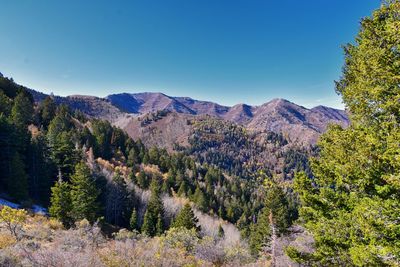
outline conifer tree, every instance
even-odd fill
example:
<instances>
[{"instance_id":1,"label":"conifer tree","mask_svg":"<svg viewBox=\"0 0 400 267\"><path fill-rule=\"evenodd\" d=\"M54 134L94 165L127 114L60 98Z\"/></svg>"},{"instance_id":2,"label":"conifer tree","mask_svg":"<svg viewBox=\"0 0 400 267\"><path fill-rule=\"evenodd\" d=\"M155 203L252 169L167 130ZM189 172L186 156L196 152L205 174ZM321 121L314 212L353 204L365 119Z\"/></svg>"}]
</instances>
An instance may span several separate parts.
<instances>
[{"instance_id":1,"label":"conifer tree","mask_svg":"<svg viewBox=\"0 0 400 267\"><path fill-rule=\"evenodd\" d=\"M49 96L45 98L40 105L39 109L40 119L41 117L41 122L47 130L47 128L54 117L55 117L57 108L55 103L52 97L50 96Z\"/></svg>"},{"instance_id":2,"label":"conifer tree","mask_svg":"<svg viewBox=\"0 0 400 267\"><path fill-rule=\"evenodd\" d=\"M71 190L72 216L75 221L86 219L91 222L95 221L97 217L98 208L97 198L100 192L98 190L88 167L84 162L81 162L76 165L74 174L71 177Z\"/></svg>"},{"instance_id":3,"label":"conifer tree","mask_svg":"<svg viewBox=\"0 0 400 267\"><path fill-rule=\"evenodd\" d=\"M312 160L311 166L314 177L309 177L304 173L298 174L295 179L295 189L299 193L301 201L300 217L308 231L312 232L315 242L315 251L311 253L300 252L293 248L288 248L288 254L297 261L316 266L400 266L400 233L399 229L400 207L400 167L399 160L400 148L399 144L400 136L400 93L399 89L400 77L399 67L400 63L399 50L400 1L392 0L385 3L369 17L363 19L355 44L350 44L345 47L345 64L342 77L336 84L337 92L341 94L350 114L351 124L346 130L339 126L333 126L322 137L318 143L321 150L319 157Z\"/></svg>"},{"instance_id":4,"label":"conifer tree","mask_svg":"<svg viewBox=\"0 0 400 267\"><path fill-rule=\"evenodd\" d=\"M154 236L156 233L156 223L154 220L154 218L152 212L148 209L147 209L144 215L143 223L141 228L141 232L146 235L150 236Z\"/></svg>"},{"instance_id":5,"label":"conifer tree","mask_svg":"<svg viewBox=\"0 0 400 267\"><path fill-rule=\"evenodd\" d=\"M51 216L62 222L65 227L69 227L73 225L73 220L71 217L71 213L72 205L71 200L70 187L68 183L60 180L55 183L55 184L51 189L52 195L51 193L49 212Z\"/></svg>"},{"instance_id":6,"label":"conifer tree","mask_svg":"<svg viewBox=\"0 0 400 267\"><path fill-rule=\"evenodd\" d=\"M108 184L107 189L106 213L105 215L107 222L120 226L127 226L129 221L130 215L132 214L128 214L130 211L130 195L127 189L127 186L123 177L118 173L113 177L113 181Z\"/></svg>"},{"instance_id":7,"label":"conifer tree","mask_svg":"<svg viewBox=\"0 0 400 267\"><path fill-rule=\"evenodd\" d=\"M221 224L219 224L218 231L218 236L219 238L223 238L225 235L224 229L223 228Z\"/></svg>"},{"instance_id":8,"label":"conifer tree","mask_svg":"<svg viewBox=\"0 0 400 267\"><path fill-rule=\"evenodd\" d=\"M25 166L23 162L20 157L19 153L15 152L11 160L10 167L10 172L11 170L10 176L7 180L7 189L11 196L20 201L22 200L26 200L28 197L28 177L25 171Z\"/></svg>"},{"instance_id":9,"label":"conifer tree","mask_svg":"<svg viewBox=\"0 0 400 267\"><path fill-rule=\"evenodd\" d=\"M171 226L172 227L178 228L182 227L190 230L190 229L194 228L198 231L200 231L200 226L196 225L198 224L198 220L193 211L189 203L188 203L184 205L184 206L175 218Z\"/></svg>"},{"instance_id":10,"label":"conifer tree","mask_svg":"<svg viewBox=\"0 0 400 267\"><path fill-rule=\"evenodd\" d=\"M160 197L160 193L159 182L157 179L153 179L150 187L151 191L151 196L145 213L144 220L142 227L142 232L150 236L154 236L159 233L164 231L163 221L162 221L164 214L164 209L162 201Z\"/></svg>"},{"instance_id":11,"label":"conifer tree","mask_svg":"<svg viewBox=\"0 0 400 267\"><path fill-rule=\"evenodd\" d=\"M16 97L14 100L14 104L11 111L11 117L14 124L22 128L27 126L29 124L28 123L32 122L32 118L34 113L33 106L28 97L22 92L20 92Z\"/></svg>"},{"instance_id":12,"label":"conifer tree","mask_svg":"<svg viewBox=\"0 0 400 267\"><path fill-rule=\"evenodd\" d=\"M132 208L132 213L130 219L130 229L132 230L136 230L138 229L137 220L137 213L135 207L133 210Z\"/></svg>"},{"instance_id":13,"label":"conifer tree","mask_svg":"<svg viewBox=\"0 0 400 267\"><path fill-rule=\"evenodd\" d=\"M183 181L182 182L177 193L179 195L177 196L186 197L187 188L186 183L187 182Z\"/></svg>"},{"instance_id":14,"label":"conifer tree","mask_svg":"<svg viewBox=\"0 0 400 267\"><path fill-rule=\"evenodd\" d=\"M139 174L137 178L137 182L139 186L140 187L144 189L147 189L149 185L148 179L149 181L149 179L146 174L142 169L139 173Z\"/></svg>"},{"instance_id":15,"label":"conifer tree","mask_svg":"<svg viewBox=\"0 0 400 267\"><path fill-rule=\"evenodd\" d=\"M156 235L159 236L163 234L164 230L164 225L162 217L161 213L160 215L159 213L157 217L156 230Z\"/></svg>"},{"instance_id":16,"label":"conifer tree","mask_svg":"<svg viewBox=\"0 0 400 267\"><path fill-rule=\"evenodd\" d=\"M270 210L267 208L263 208L257 218L257 222L256 223L251 225L250 228L250 234L249 243L250 249L252 254L256 256L262 251L262 249L268 246L270 241L271 233L271 229L269 221Z\"/></svg>"},{"instance_id":17,"label":"conifer tree","mask_svg":"<svg viewBox=\"0 0 400 267\"><path fill-rule=\"evenodd\" d=\"M208 203L205 195L202 190L198 187L196 187L195 194L194 192L193 199L197 206L201 211L205 212L207 211Z\"/></svg>"},{"instance_id":18,"label":"conifer tree","mask_svg":"<svg viewBox=\"0 0 400 267\"><path fill-rule=\"evenodd\" d=\"M2 112L5 116L9 116L11 112L11 100L6 96L2 90L0 90L0 115Z\"/></svg>"}]
</instances>

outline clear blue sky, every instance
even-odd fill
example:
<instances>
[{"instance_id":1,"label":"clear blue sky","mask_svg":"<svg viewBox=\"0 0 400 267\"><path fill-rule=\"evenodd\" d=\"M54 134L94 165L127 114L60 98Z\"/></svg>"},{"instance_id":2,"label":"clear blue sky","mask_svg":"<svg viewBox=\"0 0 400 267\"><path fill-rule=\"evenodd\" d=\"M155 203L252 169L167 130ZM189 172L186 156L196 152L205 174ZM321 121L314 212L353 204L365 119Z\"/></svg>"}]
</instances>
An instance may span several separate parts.
<instances>
[{"instance_id":1,"label":"clear blue sky","mask_svg":"<svg viewBox=\"0 0 400 267\"><path fill-rule=\"evenodd\" d=\"M52 92L58 95L83 94L102 96L119 92L159 91L174 96L186 96L231 105L238 103L260 104L276 97L281 97L309 107L321 104L337 107L342 107L340 98L335 94L333 81L339 78L343 61L342 44L353 41L362 17L367 16L380 5L380 0L262 0L168 0L118 1L88 1L0 0L1 15L0 20L1 33L0 46L0 72L19 83L47 93Z\"/></svg>"}]
</instances>

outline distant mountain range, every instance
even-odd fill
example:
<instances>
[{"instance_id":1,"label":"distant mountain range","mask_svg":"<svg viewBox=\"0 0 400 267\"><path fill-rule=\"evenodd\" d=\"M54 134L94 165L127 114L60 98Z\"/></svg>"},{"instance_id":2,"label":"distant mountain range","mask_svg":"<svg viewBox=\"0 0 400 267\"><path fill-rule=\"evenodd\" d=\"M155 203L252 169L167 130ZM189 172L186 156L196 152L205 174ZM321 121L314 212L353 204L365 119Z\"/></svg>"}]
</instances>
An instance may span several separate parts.
<instances>
[{"instance_id":1,"label":"distant mountain range","mask_svg":"<svg viewBox=\"0 0 400 267\"><path fill-rule=\"evenodd\" d=\"M169 147L171 147L171 142L185 143L185 139L190 133L190 124L185 122L204 118L205 117L223 120L235 123L253 132L260 132L271 131L285 135L290 141L301 143L306 145L315 143L321 133L325 131L328 124L333 123L347 126L349 122L348 117L345 111L323 106L319 106L309 109L284 99L274 99L259 106L252 106L244 104L240 104L230 107L207 101L201 101L186 97L173 97L160 93L145 92L132 94L127 93L113 94L103 98L88 96L76 95L64 97L54 96L55 102L65 104L84 113L89 116L108 120L114 124L126 130L132 137L147 140L151 134L151 139L160 141L149 143ZM31 92L35 100L39 102L48 95L32 90ZM154 120L155 114L163 111L163 116L159 116Z\"/></svg>"}]
</instances>

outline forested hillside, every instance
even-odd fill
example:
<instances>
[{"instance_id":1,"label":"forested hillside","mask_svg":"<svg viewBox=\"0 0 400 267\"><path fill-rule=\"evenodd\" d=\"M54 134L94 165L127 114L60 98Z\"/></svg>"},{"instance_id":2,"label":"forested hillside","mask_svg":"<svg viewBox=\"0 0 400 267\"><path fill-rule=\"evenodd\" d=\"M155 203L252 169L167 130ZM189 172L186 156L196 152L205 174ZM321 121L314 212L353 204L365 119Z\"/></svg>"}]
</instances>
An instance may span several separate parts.
<instances>
[{"instance_id":1,"label":"forested hillside","mask_svg":"<svg viewBox=\"0 0 400 267\"><path fill-rule=\"evenodd\" d=\"M170 97L160 93L118 94L103 98L84 96L59 97L42 94L20 85L0 74L0 266L400 266L400 1L393 0L386 2L369 17L363 19L355 43L345 46L345 63L342 76L336 83L336 90L342 97L350 118L350 123L345 112L320 106L309 110L282 99L276 99L258 107L243 105L228 107L184 97ZM326 130L317 143L313 142Z\"/></svg>"},{"instance_id":2,"label":"forested hillside","mask_svg":"<svg viewBox=\"0 0 400 267\"><path fill-rule=\"evenodd\" d=\"M28 90L9 79L1 77L1 150L8 153L2 153L1 192L2 197L28 208L34 203L48 207L50 216L60 221L65 228L75 228L75 222L85 219L92 223L98 223L104 233L109 234L124 228L140 232L147 236L160 236L170 228L191 228L194 224L201 238L213 233L211 221L220 221L217 235L222 237L232 224L241 231L241 238L245 240L250 237L250 229L258 214L264 207L265 190L262 185L265 179L280 181L290 177L295 169L307 170L307 158L294 159L298 164L290 165L290 155L282 166L288 167L287 175L271 179L275 170L261 167L255 168L256 162L243 169L239 163L241 154L245 154L257 147L256 140L252 140L241 127L220 121L206 120L198 123L195 134L190 138L191 146L172 153L163 148L145 147L140 140L134 141L125 132L106 121L87 117L77 109L73 110L65 105L57 105L52 97L46 97L40 104L35 104ZM288 225L297 217L297 202L290 188L285 186L284 198L289 208L284 219ZM264 146L270 146L270 153L288 144L282 135L270 133L265 136ZM234 149L225 146L233 141L238 147ZM178 213L182 203L189 203L182 210L185 214ZM257 255L258 248L251 248L252 255ZM256 154L244 156L250 161ZM200 218L198 224L192 206ZM229 151L234 154L222 156ZM215 135L210 140L208 134ZM210 147L209 141L216 143ZM287 155L293 152L288 148Z\"/></svg>"}]
</instances>

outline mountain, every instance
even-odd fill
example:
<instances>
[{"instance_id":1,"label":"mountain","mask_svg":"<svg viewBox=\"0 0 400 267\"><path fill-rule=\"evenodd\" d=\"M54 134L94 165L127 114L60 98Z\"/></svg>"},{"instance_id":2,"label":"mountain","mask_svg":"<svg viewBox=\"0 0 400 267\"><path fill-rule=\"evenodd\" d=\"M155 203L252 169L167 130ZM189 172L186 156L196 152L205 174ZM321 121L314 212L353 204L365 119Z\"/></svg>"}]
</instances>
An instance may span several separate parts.
<instances>
[{"instance_id":1,"label":"mountain","mask_svg":"<svg viewBox=\"0 0 400 267\"><path fill-rule=\"evenodd\" d=\"M319 106L309 109L284 99L274 99L259 106L252 106L244 104L240 104L230 107L221 105L213 102L196 100L188 97L173 97L160 93L147 92L131 94L127 93L113 94L105 98L77 95L65 97L55 96L56 103L69 105L73 109L77 109L91 117L106 119L127 131L132 137L147 140L153 145L163 144L170 149L175 143L182 144L187 144L187 140L191 132L191 127L187 120L195 121L203 116L208 116L236 123L253 132L261 132L270 131L283 134L290 141L306 145L314 144L330 123L340 124L344 127L348 125L348 118L345 111L323 106ZM35 100L39 102L47 95L31 90ZM161 118L159 112L166 112Z\"/></svg>"},{"instance_id":2,"label":"mountain","mask_svg":"<svg viewBox=\"0 0 400 267\"><path fill-rule=\"evenodd\" d=\"M348 120L347 115L344 111L322 106L308 109L284 99L275 99L260 106L252 106L244 104L239 104L232 107L223 106L212 102L195 100L188 97L173 97L158 93L140 93L138 94L121 94L111 95L107 97L113 105L128 113L132 113L136 115L142 115L159 111L168 111L180 114L196 116L207 115L236 123L243 126L249 130L257 132L270 131L284 134L289 140L306 144L314 144L317 140L320 134L324 132L328 124L333 123L348 126ZM171 115L166 119L153 123L143 124L138 128L137 120L140 116L130 122L125 120L116 124L127 126L123 127L136 138L150 139L147 135L150 133L145 128L152 128L153 138L165 140L154 142L154 144L158 144L168 140L176 142L182 142L182 133L186 133L190 132L188 125L183 122L187 116L182 116ZM175 129L170 129L173 124ZM160 135L158 138L153 135ZM180 134L175 135L178 131Z\"/></svg>"}]
</instances>

